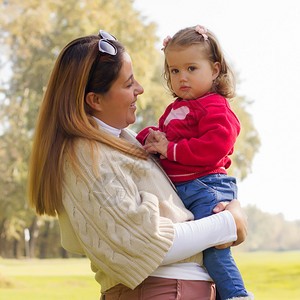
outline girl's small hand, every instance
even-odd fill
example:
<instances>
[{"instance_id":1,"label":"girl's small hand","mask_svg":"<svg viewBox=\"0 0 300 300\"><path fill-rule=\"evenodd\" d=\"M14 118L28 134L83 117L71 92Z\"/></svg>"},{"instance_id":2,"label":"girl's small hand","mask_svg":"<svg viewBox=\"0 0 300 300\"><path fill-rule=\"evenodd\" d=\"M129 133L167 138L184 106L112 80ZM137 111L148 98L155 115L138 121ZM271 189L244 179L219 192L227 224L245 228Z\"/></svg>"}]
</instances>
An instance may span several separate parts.
<instances>
[{"instance_id":1,"label":"girl's small hand","mask_svg":"<svg viewBox=\"0 0 300 300\"><path fill-rule=\"evenodd\" d=\"M161 136L166 136L165 133L164 133L160 131L156 131L151 128L148 129L149 133L145 140L145 145L151 143L157 142L159 141Z\"/></svg>"},{"instance_id":2,"label":"girl's small hand","mask_svg":"<svg viewBox=\"0 0 300 300\"><path fill-rule=\"evenodd\" d=\"M155 140L152 142L148 142L144 145L144 149L148 152L151 153L159 153L161 154L160 158L163 159L167 158L167 151L169 142L166 138L165 134L159 131L154 131L151 129L148 130L151 131L149 135L150 136L151 134L151 139L149 140Z\"/></svg>"},{"instance_id":3,"label":"girl's small hand","mask_svg":"<svg viewBox=\"0 0 300 300\"><path fill-rule=\"evenodd\" d=\"M162 159L166 159L167 157L167 152L169 141L166 139L160 141L159 142L149 143L144 146L144 149L149 153L155 153L153 154L159 153L161 154L160 158Z\"/></svg>"}]
</instances>

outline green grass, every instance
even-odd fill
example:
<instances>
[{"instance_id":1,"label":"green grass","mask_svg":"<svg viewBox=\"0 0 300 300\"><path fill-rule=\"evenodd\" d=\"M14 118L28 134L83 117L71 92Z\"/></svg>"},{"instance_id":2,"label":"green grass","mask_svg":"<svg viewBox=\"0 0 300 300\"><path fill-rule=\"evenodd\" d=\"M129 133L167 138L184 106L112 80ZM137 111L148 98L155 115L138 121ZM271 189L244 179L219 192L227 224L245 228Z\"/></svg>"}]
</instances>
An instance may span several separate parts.
<instances>
[{"instance_id":1,"label":"green grass","mask_svg":"<svg viewBox=\"0 0 300 300\"><path fill-rule=\"evenodd\" d=\"M31 260L6 260L0 260L0 300L59 300L99 300L100 296L100 287L94 278L94 274L90 269L90 265L88 259L63 259Z\"/></svg>"},{"instance_id":2,"label":"green grass","mask_svg":"<svg viewBox=\"0 0 300 300\"><path fill-rule=\"evenodd\" d=\"M263 252L241 253L234 252L233 255L238 266L241 272L247 289L255 294L255 299L260 300L300 300L300 252Z\"/></svg>"},{"instance_id":3,"label":"green grass","mask_svg":"<svg viewBox=\"0 0 300 300\"><path fill-rule=\"evenodd\" d=\"M58 259L36 260L16 260L0 259L0 300L77 300L99 300L100 294L100 288L94 279L94 275L90 269L89 260L81 258L82 259ZM247 289L253 292L256 300L300 300L300 252L256 252L250 253L234 252L234 257L243 276Z\"/></svg>"}]
</instances>

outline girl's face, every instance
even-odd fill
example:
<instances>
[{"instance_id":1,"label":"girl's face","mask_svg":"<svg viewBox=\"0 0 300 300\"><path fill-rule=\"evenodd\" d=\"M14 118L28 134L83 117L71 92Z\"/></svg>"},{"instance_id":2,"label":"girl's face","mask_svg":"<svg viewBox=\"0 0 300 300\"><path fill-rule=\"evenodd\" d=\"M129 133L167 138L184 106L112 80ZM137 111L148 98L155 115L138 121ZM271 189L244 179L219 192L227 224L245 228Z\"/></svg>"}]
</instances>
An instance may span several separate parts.
<instances>
[{"instance_id":1,"label":"girl's face","mask_svg":"<svg viewBox=\"0 0 300 300\"><path fill-rule=\"evenodd\" d=\"M143 88L135 79L133 75L133 71L131 59L126 51L123 55L123 64L117 79L112 85L108 92L100 96L100 110L94 111L93 115L107 124L115 128L122 129L135 122L136 118L135 114L136 106L137 96L143 93Z\"/></svg>"},{"instance_id":2,"label":"girl's face","mask_svg":"<svg viewBox=\"0 0 300 300\"><path fill-rule=\"evenodd\" d=\"M186 100L191 100L196 99L211 91L212 89L213 82L218 76L220 69L220 63L217 62L213 64L206 57L201 45L196 44L186 47L173 47L167 50L166 54L166 58L169 68L171 83L173 89L177 96Z\"/></svg>"}]
</instances>

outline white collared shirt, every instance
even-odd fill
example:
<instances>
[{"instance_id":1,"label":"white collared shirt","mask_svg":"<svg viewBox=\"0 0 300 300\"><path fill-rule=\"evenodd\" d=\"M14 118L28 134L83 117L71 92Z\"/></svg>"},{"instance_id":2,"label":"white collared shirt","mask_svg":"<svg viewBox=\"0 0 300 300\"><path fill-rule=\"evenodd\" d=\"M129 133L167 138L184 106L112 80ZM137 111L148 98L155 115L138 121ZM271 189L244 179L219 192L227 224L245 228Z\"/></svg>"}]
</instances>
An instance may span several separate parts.
<instances>
[{"instance_id":1,"label":"white collared shirt","mask_svg":"<svg viewBox=\"0 0 300 300\"><path fill-rule=\"evenodd\" d=\"M121 131L121 129L119 129L112 127L109 125L108 125L99 119L93 116L92 116L99 126L103 127L105 129L109 132L117 137L120 137Z\"/></svg>"}]
</instances>

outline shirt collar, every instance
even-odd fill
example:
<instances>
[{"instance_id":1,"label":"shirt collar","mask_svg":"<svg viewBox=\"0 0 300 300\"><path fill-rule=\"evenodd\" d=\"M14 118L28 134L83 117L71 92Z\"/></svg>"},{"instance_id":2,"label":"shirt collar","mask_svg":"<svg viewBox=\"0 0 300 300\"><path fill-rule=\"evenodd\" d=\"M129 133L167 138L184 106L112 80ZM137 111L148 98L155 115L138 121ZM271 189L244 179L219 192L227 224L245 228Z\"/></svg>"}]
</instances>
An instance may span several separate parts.
<instances>
[{"instance_id":1,"label":"shirt collar","mask_svg":"<svg viewBox=\"0 0 300 300\"><path fill-rule=\"evenodd\" d=\"M121 129L118 129L110 126L105 123L97 118L93 116L92 116L95 120L99 126L100 126L112 134L117 137L120 137L121 131Z\"/></svg>"}]
</instances>

